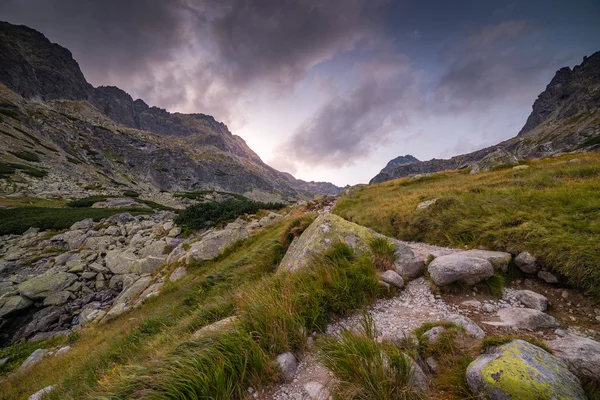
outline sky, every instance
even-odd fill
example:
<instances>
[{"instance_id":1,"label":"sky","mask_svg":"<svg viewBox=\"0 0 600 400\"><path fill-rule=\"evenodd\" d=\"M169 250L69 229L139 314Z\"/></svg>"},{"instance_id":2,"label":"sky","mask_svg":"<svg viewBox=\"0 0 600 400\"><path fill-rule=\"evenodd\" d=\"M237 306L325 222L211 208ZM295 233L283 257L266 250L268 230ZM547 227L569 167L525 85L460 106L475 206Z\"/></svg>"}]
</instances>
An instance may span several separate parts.
<instances>
[{"instance_id":1,"label":"sky","mask_svg":"<svg viewBox=\"0 0 600 400\"><path fill-rule=\"evenodd\" d=\"M341 186L367 182L393 158L409 153L421 160L446 158L492 145L516 135L525 122L532 105L559 68L580 64L583 57L600 50L600 1L498 0L297 0L1 0L0 19L34 28L72 52L88 81L95 86L115 85L149 104L179 112L211 114L239 136L269 165L305 180L329 181Z\"/></svg>"}]
</instances>

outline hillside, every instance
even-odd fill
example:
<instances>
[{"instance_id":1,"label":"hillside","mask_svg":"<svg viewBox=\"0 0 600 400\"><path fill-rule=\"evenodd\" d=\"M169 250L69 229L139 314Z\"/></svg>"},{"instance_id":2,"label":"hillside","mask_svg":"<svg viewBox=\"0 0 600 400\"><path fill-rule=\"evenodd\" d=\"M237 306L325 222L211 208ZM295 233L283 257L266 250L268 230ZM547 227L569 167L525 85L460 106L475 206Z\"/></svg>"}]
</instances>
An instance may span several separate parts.
<instances>
[{"instance_id":1,"label":"hillside","mask_svg":"<svg viewBox=\"0 0 600 400\"><path fill-rule=\"evenodd\" d=\"M1 162L5 169L10 169L9 164L21 165L9 180L4 179L0 188L3 194L44 197L53 196L81 197L92 194L86 187L92 182L102 187L103 193L118 193L128 189L160 197L159 192L179 192L205 190L219 190L243 194L259 200L273 200L306 198L320 192L334 193L342 189L330 184L312 184L293 178L266 165L246 144L243 139L230 133L225 125L204 114L180 114L149 106L141 100L133 100L127 93L116 87L92 87L86 80L68 50L51 42L40 33L27 27L0 22L0 104ZM37 176L21 173L28 168L38 170ZM36 154L20 157L14 154Z\"/></svg>"},{"instance_id":2,"label":"hillside","mask_svg":"<svg viewBox=\"0 0 600 400\"><path fill-rule=\"evenodd\" d=\"M582 63L572 69L567 67L560 69L533 105L533 109L524 126L516 137L493 146L470 153L456 156L449 159L434 159L426 161L415 161L386 167L369 182L378 183L411 175L466 168L487 169L495 166L527 159L544 157L563 152L592 150L600 146L600 51L589 57L585 57Z\"/></svg>"}]
</instances>

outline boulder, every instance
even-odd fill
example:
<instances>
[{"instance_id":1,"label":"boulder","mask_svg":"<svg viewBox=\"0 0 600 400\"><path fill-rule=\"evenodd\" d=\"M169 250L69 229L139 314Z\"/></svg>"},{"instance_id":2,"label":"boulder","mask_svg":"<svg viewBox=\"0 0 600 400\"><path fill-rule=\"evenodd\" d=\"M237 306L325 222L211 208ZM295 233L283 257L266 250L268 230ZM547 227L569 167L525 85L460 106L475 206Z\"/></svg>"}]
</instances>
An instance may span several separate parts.
<instances>
[{"instance_id":1,"label":"boulder","mask_svg":"<svg viewBox=\"0 0 600 400\"><path fill-rule=\"evenodd\" d=\"M437 326L430 329L422 334L421 338L425 338L429 343L435 343L446 329L442 326Z\"/></svg>"},{"instance_id":2,"label":"boulder","mask_svg":"<svg viewBox=\"0 0 600 400\"><path fill-rule=\"evenodd\" d=\"M515 259L515 263L519 269L525 273L531 274L535 274L539 271L539 267L536 264L536 258L528 252L520 252Z\"/></svg>"},{"instance_id":3,"label":"boulder","mask_svg":"<svg viewBox=\"0 0 600 400\"><path fill-rule=\"evenodd\" d=\"M196 340L205 335L216 333L229 329L237 322L238 318L237 316L230 316L206 326L199 329L189 338L192 340Z\"/></svg>"},{"instance_id":4,"label":"boulder","mask_svg":"<svg viewBox=\"0 0 600 400\"><path fill-rule=\"evenodd\" d=\"M476 284L485 279L492 277L494 274L494 269L491 263L485 259L465 254L467 252L460 252L442 256L436 258L429 264L428 269L429 274L434 283L438 286L445 286L455 282L460 281L470 285Z\"/></svg>"},{"instance_id":5,"label":"boulder","mask_svg":"<svg viewBox=\"0 0 600 400\"><path fill-rule=\"evenodd\" d=\"M328 389L322 384L315 381L311 381L306 383L303 387L304 390L311 400L330 400L331 395Z\"/></svg>"},{"instance_id":6,"label":"boulder","mask_svg":"<svg viewBox=\"0 0 600 400\"><path fill-rule=\"evenodd\" d=\"M130 305L132 300L143 292L151 283L153 278L150 276L143 276L136 281L128 287L124 287L123 291L115 298L114 303L115 305L122 304Z\"/></svg>"},{"instance_id":7,"label":"boulder","mask_svg":"<svg viewBox=\"0 0 600 400\"><path fill-rule=\"evenodd\" d=\"M167 243L163 240L158 240L147 245L138 251L139 258L150 256L156 256L154 257L162 256L165 252L166 246L167 248Z\"/></svg>"},{"instance_id":8,"label":"boulder","mask_svg":"<svg viewBox=\"0 0 600 400\"><path fill-rule=\"evenodd\" d=\"M43 302L43 306L47 307L48 306L60 306L66 304L72 294L68 291L57 291L59 292L54 292L49 295L45 298Z\"/></svg>"},{"instance_id":9,"label":"boulder","mask_svg":"<svg viewBox=\"0 0 600 400\"><path fill-rule=\"evenodd\" d=\"M272 212L271 211L268 215L260 219L258 223L262 227L266 227L282 219L283 217L282 215Z\"/></svg>"},{"instance_id":10,"label":"boulder","mask_svg":"<svg viewBox=\"0 0 600 400\"><path fill-rule=\"evenodd\" d=\"M105 259L106 267L114 274L124 274L133 272L133 264L138 258L133 249L128 249L124 251L120 250L112 250L107 252Z\"/></svg>"},{"instance_id":11,"label":"boulder","mask_svg":"<svg viewBox=\"0 0 600 400\"><path fill-rule=\"evenodd\" d=\"M42 400L45 396L47 394L55 390L55 385L51 385L51 386L44 387L44 388L35 393L30 396L29 396L28 400Z\"/></svg>"},{"instance_id":12,"label":"boulder","mask_svg":"<svg viewBox=\"0 0 600 400\"><path fill-rule=\"evenodd\" d=\"M558 283L559 280L558 279L555 275L548 271L539 271L537 275L539 278L543 280L547 283Z\"/></svg>"},{"instance_id":13,"label":"boulder","mask_svg":"<svg viewBox=\"0 0 600 400\"><path fill-rule=\"evenodd\" d=\"M493 348L491 352L482 355L470 364L467 370L467 383L472 393L479 399L499 400L514 399L530 400L543 399L564 399L583 400L587 399L579 380L574 374L570 372L564 362L540 348L522 340L515 340L507 344Z\"/></svg>"},{"instance_id":14,"label":"boulder","mask_svg":"<svg viewBox=\"0 0 600 400\"><path fill-rule=\"evenodd\" d=\"M516 299L520 301L524 305L529 308L534 309L540 311L544 311L548 308L549 304L549 300L544 296L535 292L528 290L520 290L515 294Z\"/></svg>"},{"instance_id":15,"label":"boulder","mask_svg":"<svg viewBox=\"0 0 600 400\"><path fill-rule=\"evenodd\" d=\"M80 248L85 242L89 235L88 231L82 230L71 230L73 231L68 231L62 234L62 240L67 244L68 248L72 250L76 250Z\"/></svg>"},{"instance_id":16,"label":"boulder","mask_svg":"<svg viewBox=\"0 0 600 400\"><path fill-rule=\"evenodd\" d=\"M181 266L182 267L179 267L172 272L169 278L170 283L171 282L174 282L184 277L187 273L187 271L185 267Z\"/></svg>"},{"instance_id":17,"label":"boulder","mask_svg":"<svg viewBox=\"0 0 600 400\"><path fill-rule=\"evenodd\" d=\"M492 169L499 167L506 166L510 166L517 165L519 161L514 155L502 149L499 149L495 151L486 155L485 157L471 165L471 174L490 171Z\"/></svg>"},{"instance_id":18,"label":"boulder","mask_svg":"<svg viewBox=\"0 0 600 400\"><path fill-rule=\"evenodd\" d=\"M24 372L31 368L34 364L38 363L41 359L47 355L48 351L49 350L43 349L37 349L22 363L18 370L20 372Z\"/></svg>"},{"instance_id":19,"label":"boulder","mask_svg":"<svg viewBox=\"0 0 600 400\"><path fill-rule=\"evenodd\" d=\"M332 245L338 242L344 242L353 249L356 253L365 253L369 251L369 240L375 237L386 237L370 229L345 220L338 216L330 213L326 213L318 216L312 224L303 232L301 236L295 239L286 253L279 267L279 270L299 270L309 266L312 262L314 256L321 254L330 249ZM399 260L413 259L414 255L411 249L402 243L394 239L387 238L397 249L396 253Z\"/></svg>"},{"instance_id":20,"label":"boulder","mask_svg":"<svg viewBox=\"0 0 600 400\"><path fill-rule=\"evenodd\" d=\"M469 250L463 253L472 256L485 259L491 263L495 270L505 273L508 271L508 267L512 257L511 253L496 251L490 251L486 250L472 249L474 250Z\"/></svg>"},{"instance_id":21,"label":"boulder","mask_svg":"<svg viewBox=\"0 0 600 400\"><path fill-rule=\"evenodd\" d=\"M425 268L425 264L424 260L413 257L411 258L409 253L403 257L398 257L397 261L393 264L396 266L396 272L403 277L405 277L409 280L413 280L419 278L424 274Z\"/></svg>"},{"instance_id":22,"label":"boulder","mask_svg":"<svg viewBox=\"0 0 600 400\"><path fill-rule=\"evenodd\" d=\"M65 308L54 306L50 306L37 311L30 322L19 330L15 335L15 339L27 338L38 332L46 332L54 330L62 325L66 325L70 321L70 317L64 309Z\"/></svg>"},{"instance_id":23,"label":"boulder","mask_svg":"<svg viewBox=\"0 0 600 400\"><path fill-rule=\"evenodd\" d=\"M276 359L276 362L281 372L285 382L291 382L294 378L294 376L298 367L298 363L296 358L291 352L285 352L287 353L279 354Z\"/></svg>"},{"instance_id":24,"label":"boulder","mask_svg":"<svg viewBox=\"0 0 600 400\"><path fill-rule=\"evenodd\" d=\"M52 293L55 292L61 291L71 285L77 279L77 275L71 273L61 272L50 270L50 271L27 280L19 284L17 290L21 295L35 300L39 299L43 299Z\"/></svg>"},{"instance_id":25,"label":"boulder","mask_svg":"<svg viewBox=\"0 0 600 400\"><path fill-rule=\"evenodd\" d=\"M423 371L420 365L413 360L411 366L411 371L410 369L411 375L408 384L415 392L424 393L428 390L429 386L429 380L427 376Z\"/></svg>"},{"instance_id":26,"label":"boulder","mask_svg":"<svg viewBox=\"0 0 600 400\"><path fill-rule=\"evenodd\" d=\"M16 295L18 296L12 296L1 300L4 302L0 309L0 319L9 316L14 313L18 311L26 308L32 305L33 301L25 297Z\"/></svg>"},{"instance_id":27,"label":"boulder","mask_svg":"<svg viewBox=\"0 0 600 400\"><path fill-rule=\"evenodd\" d=\"M187 254L187 262L188 264L194 261L206 261L211 260L219 255L227 248L237 242L248 238L249 234L247 230L241 226L230 223L226 229L210 232L204 236L201 240L192 244Z\"/></svg>"},{"instance_id":28,"label":"boulder","mask_svg":"<svg viewBox=\"0 0 600 400\"><path fill-rule=\"evenodd\" d=\"M135 260L129 269L129 272L135 273L140 275L153 272L159 267L166 262L166 256L149 256L144 258Z\"/></svg>"},{"instance_id":29,"label":"boulder","mask_svg":"<svg viewBox=\"0 0 600 400\"><path fill-rule=\"evenodd\" d=\"M470 335L478 339L481 339L485 337L485 333L475 322L468 318L459 314L451 314L444 319L445 322L450 322L455 324L463 328Z\"/></svg>"},{"instance_id":30,"label":"boulder","mask_svg":"<svg viewBox=\"0 0 600 400\"><path fill-rule=\"evenodd\" d=\"M81 221L79 221L73 224L73 225L68 229L72 231L75 230L90 230L94 228L95 224L92 218L88 218Z\"/></svg>"},{"instance_id":31,"label":"boulder","mask_svg":"<svg viewBox=\"0 0 600 400\"><path fill-rule=\"evenodd\" d=\"M545 342L552 351L553 355L563 360L568 365L570 370L574 372L579 378L600 383L600 343L591 339L574 335L568 335L557 339Z\"/></svg>"},{"instance_id":32,"label":"boulder","mask_svg":"<svg viewBox=\"0 0 600 400\"><path fill-rule=\"evenodd\" d=\"M559 325L555 318L538 310L526 308L509 307L500 309L497 313L497 315L501 320L501 322L485 322L486 324L496 326L503 326L512 327L518 329L527 329L550 328L557 328Z\"/></svg>"},{"instance_id":33,"label":"boulder","mask_svg":"<svg viewBox=\"0 0 600 400\"><path fill-rule=\"evenodd\" d=\"M395 286L400 289L404 287L404 281L403 279L398 273L391 270L384 271L386 272L381 273L380 277L383 281L387 283Z\"/></svg>"},{"instance_id":34,"label":"boulder","mask_svg":"<svg viewBox=\"0 0 600 400\"><path fill-rule=\"evenodd\" d=\"M435 204L439 199L437 198L429 200L425 201L424 201L418 204L416 208L417 210L421 209L425 209Z\"/></svg>"},{"instance_id":35,"label":"boulder","mask_svg":"<svg viewBox=\"0 0 600 400\"><path fill-rule=\"evenodd\" d=\"M56 351L55 356L60 356L66 354L72 350L72 347L70 346L65 346Z\"/></svg>"}]
</instances>

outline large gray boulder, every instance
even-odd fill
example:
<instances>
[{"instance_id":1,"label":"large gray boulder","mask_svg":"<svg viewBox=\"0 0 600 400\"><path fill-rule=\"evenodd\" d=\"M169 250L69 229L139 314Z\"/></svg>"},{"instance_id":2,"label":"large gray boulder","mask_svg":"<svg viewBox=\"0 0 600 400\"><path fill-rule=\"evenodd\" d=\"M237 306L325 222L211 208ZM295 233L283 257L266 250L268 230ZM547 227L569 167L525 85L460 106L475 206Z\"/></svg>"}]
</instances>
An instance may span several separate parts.
<instances>
[{"instance_id":1,"label":"large gray boulder","mask_svg":"<svg viewBox=\"0 0 600 400\"><path fill-rule=\"evenodd\" d=\"M471 391L478 399L485 400L532 399L564 399L583 400L587 399L579 380L574 374L570 372L563 361L540 348L522 340L515 340L507 344L495 348L490 352L480 356L470 364L467 370L467 382Z\"/></svg>"},{"instance_id":2,"label":"large gray boulder","mask_svg":"<svg viewBox=\"0 0 600 400\"><path fill-rule=\"evenodd\" d=\"M545 342L552 351L555 356L566 362L570 369L580 378L600 383L600 343L591 339L574 335L569 335L558 339Z\"/></svg>"},{"instance_id":3,"label":"large gray boulder","mask_svg":"<svg viewBox=\"0 0 600 400\"><path fill-rule=\"evenodd\" d=\"M329 213L319 215L315 220L302 234L299 238L295 239L286 253L280 265L278 270L300 270L305 268L313 262L314 256L327 252L336 242L344 242L358 253L365 253L369 251L369 241L375 237L386 237L370 229L345 220L339 216ZM387 238L396 248L396 254L399 260L414 259L414 254L409 247L394 239Z\"/></svg>"},{"instance_id":4,"label":"large gray boulder","mask_svg":"<svg viewBox=\"0 0 600 400\"><path fill-rule=\"evenodd\" d=\"M36 276L19 284L17 288L18 292L23 296L36 300L43 299L54 292L61 291L68 287L77 279L77 275L71 273L61 272L51 270L43 274Z\"/></svg>"},{"instance_id":5,"label":"large gray boulder","mask_svg":"<svg viewBox=\"0 0 600 400\"><path fill-rule=\"evenodd\" d=\"M120 274L133 273L134 263L138 258L133 249L126 249L125 251L119 250L112 250L107 252L105 259L105 263L107 268L114 274Z\"/></svg>"},{"instance_id":6,"label":"large gray boulder","mask_svg":"<svg viewBox=\"0 0 600 400\"><path fill-rule=\"evenodd\" d=\"M395 286L400 289L404 287L404 281L402 277L396 272L391 270L388 270L381 273L380 277L383 281L387 283Z\"/></svg>"},{"instance_id":7,"label":"large gray boulder","mask_svg":"<svg viewBox=\"0 0 600 400\"><path fill-rule=\"evenodd\" d=\"M517 165L519 161L514 155L502 149L498 149L491 153L490 153L480 160L476 162L471 165L471 174L490 171L492 169L499 167L506 166L510 166Z\"/></svg>"},{"instance_id":8,"label":"large gray boulder","mask_svg":"<svg viewBox=\"0 0 600 400\"><path fill-rule=\"evenodd\" d=\"M498 310L497 315L501 321L499 322L485 322L486 324L494 326L505 326L517 329L527 329L550 328L557 328L559 325L555 318L538 310L526 308L509 307Z\"/></svg>"},{"instance_id":9,"label":"large gray boulder","mask_svg":"<svg viewBox=\"0 0 600 400\"><path fill-rule=\"evenodd\" d=\"M535 274L539 271L539 267L536 263L536 258L528 252L520 252L515 259L515 263L520 270L526 273L531 274Z\"/></svg>"},{"instance_id":10,"label":"large gray boulder","mask_svg":"<svg viewBox=\"0 0 600 400\"><path fill-rule=\"evenodd\" d=\"M24 372L30 369L33 365L37 363L48 354L48 350L44 349L37 349L22 363L18 370L20 372Z\"/></svg>"},{"instance_id":11,"label":"large gray boulder","mask_svg":"<svg viewBox=\"0 0 600 400\"><path fill-rule=\"evenodd\" d=\"M3 318L32 305L33 301L25 297L20 296L16 295L18 296L13 296L6 298L0 300L3 304L0 308L0 318Z\"/></svg>"},{"instance_id":12,"label":"large gray boulder","mask_svg":"<svg viewBox=\"0 0 600 400\"><path fill-rule=\"evenodd\" d=\"M505 252L484 250L474 249L463 252L462 254L466 254L470 256L481 258L488 260L494 268L494 270L506 273L508 269L509 264L512 258L512 254Z\"/></svg>"},{"instance_id":13,"label":"large gray boulder","mask_svg":"<svg viewBox=\"0 0 600 400\"><path fill-rule=\"evenodd\" d=\"M458 314L452 314L447 316L444 320L446 322L450 322L455 324L463 328L470 335L476 338L481 339L485 337L485 333L475 322L468 318L462 315Z\"/></svg>"},{"instance_id":14,"label":"large gray boulder","mask_svg":"<svg viewBox=\"0 0 600 400\"><path fill-rule=\"evenodd\" d=\"M247 229L240 225L236 224L230 224L224 229L210 232L203 237L200 241L193 243L187 253L187 257L186 261L188 264L194 261L205 261L212 260L233 244L241 240L247 239L249 236Z\"/></svg>"},{"instance_id":15,"label":"large gray boulder","mask_svg":"<svg viewBox=\"0 0 600 400\"><path fill-rule=\"evenodd\" d=\"M494 274L494 269L492 263L486 259L466 254L468 252L460 252L438 257L429 264L428 269L429 274L434 283L438 286L445 286L458 281L463 282L469 285L474 285L485 279L492 277Z\"/></svg>"},{"instance_id":16,"label":"large gray boulder","mask_svg":"<svg viewBox=\"0 0 600 400\"><path fill-rule=\"evenodd\" d=\"M534 292L530 290L520 290L515 294L516 299L520 301L524 305L529 308L534 309L540 311L546 311L550 303L548 299L544 296L538 293Z\"/></svg>"}]
</instances>

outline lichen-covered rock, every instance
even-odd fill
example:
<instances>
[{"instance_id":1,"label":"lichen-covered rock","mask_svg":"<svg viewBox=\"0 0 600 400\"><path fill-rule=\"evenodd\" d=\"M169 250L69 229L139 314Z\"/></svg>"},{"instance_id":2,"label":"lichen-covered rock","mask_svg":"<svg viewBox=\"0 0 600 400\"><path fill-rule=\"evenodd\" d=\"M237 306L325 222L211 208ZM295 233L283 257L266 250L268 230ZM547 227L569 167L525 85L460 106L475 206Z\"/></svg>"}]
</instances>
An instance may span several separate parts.
<instances>
[{"instance_id":1,"label":"lichen-covered rock","mask_svg":"<svg viewBox=\"0 0 600 400\"><path fill-rule=\"evenodd\" d=\"M501 320L500 322L485 322L486 324L496 326L506 326L519 329L555 328L559 325L555 318L538 310L527 308L508 307L498 310L497 315Z\"/></svg>"},{"instance_id":2,"label":"lichen-covered rock","mask_svg":"<svg viewBox=\"0 0 600 400\"><path fill-rule=\"evenodd\" d=\"M241 240L249 238L248 230L242 226L234 224L229 224L225 229L216 231L209 232L199 241L192 244L187 254L187 262L188 264L193 261L207 261L216 257L224 251L228 247Z\"/></svg>"},{"instance_id":3,"label":"lichen-covered rock","mask_svg":"<svg viewBox=\"0 0 600 400\"><path fill-rule=\"evenodd\" d=\"M509 264L512 258L512 254L505 252L484 250L474 249L473 250L469 250L463 253L468 255L488 260L494 268L494 270L506 273L508 269Z\"/></svg>"},{"instance_id":4,"label":"lichen-covered rock","mask_svg":"<svg viewBox=\"0 0 600 400\"><path fill-rule=\"evenodd\" d=\"M3 304L0 308L0 318L3 318L12 314L18 311L26 308L32 305L33 301L25 297L20 296L12 296L1 300Z\"/></svg>"},{"instance_id":5,"label":"lichen-covered rock","mask_svg":"<svg viewBox=\"0 0 600 400\"><path fill-rule=\"evenodd\" d=\"M515 263L520 270L526 273L531 274L535 274L540 270L536 263L536 258L528 252L520 252L515 259Z\"/></svg>"},{"instance_id":6,"label":"lichen-covered rock","mask_svg":"<svg viewBox=\"0 0 600 400\"><path fill-rule=\"evenodd\" d=\"M31 368L32 366L38 362L44 357L48 354L48 350L44 349L37 349L23 362L19 368L19 372L24 372Z\"/></svg>"},{"instance_id":7,"label":"lichen-covered rock","mask_svg":"<svg viewBox=\"0 0 600 400\"><path fill-rule=\"evenodd\" d=\"M445 286L455 282L460 281L470 285L476 284L485 279L492 277L494 273L493 265L486 259L466 254L468 252L460 252L438 257L429 264L428 269L429 274L434 283L438 286Z\"/></svg>"},{"instance_id":8,"label":"lichen-covered rock","mask_svg":"<svg viewBox=\"0 0 600 400\"><path fill-rule=\"evenodd\" d=\"M272 212L271 211L268 215L262 218L258 221L259 225L264 228L282 219L283 217L282 215Z\"/></svg>"},{"instance_id":9,"label":"lichen-covered rock","mask_svg":"<svg viewBox=\"0 0 600 400\"><path fill-rule=\"evenodd\" d=\"M43 304L45 306L60 306L66 304L70 297L71 297L71 293L68 291L57 291L59 292L54 292L49 295L44 299Z\"/></svg>"},{"instance_id":10,"label":"lichen-covered rock","mask_svg":"<svg viewBox=\"0 0 600 400\"><path fill-rule=\"evenodd\" d=\"M549 300L544 296L538 293L528 290L521 290L516 293L515 297L524 305L529 308L534 309L540 311L544 311L548 308L549 304Z\"/></svg>"},{"instance_id":11,"label":"lichen-covered rock","mask_svg":"<svg viewBox=\"0 0 600 400\"><path fill-rule=\"evenodd\" d=\"M17 289L21 295L35 300L44 298L54 292L60 291L68 287L77 279L77 275L71 273L61 272L52 270L40 275L36 276L19 284Z\"/></svg>"},{"instance_id":12,"label":"lichen-covered rock","mask_svg":"<svg viewBox=\"0 0 600 400\"><path fill-rule=\"evenodd\" d=\"M402 277L396 272L391 270L388 270L381 273L381 279L385 282L393 285L400 289L404 287L404 281Z\"/></svg>"},{"instance_id":13,"label":"lichen-covered rock","mask_svg":"<svg viewBox=\"0 0 600 400\"><path fill-rule=\"evenodd\" d=\"M315 220L302 234L300 237L295 239L286 253L279 267L279 270L300 270L310 265L314 256L324 253L332 247L336 242L344 242L358 253L364 253L369 251L368 241L375 237L386 237L370 229L345 220L339 216L329 213L319 215ZM396 253L399 259L412 259L414 255L411 249L407 246L394 239L387 238L397 249Z\"/></svg>"},{"instance_id":14,"label":"lichen-covered rock","mask_svg":"<svg viewBox=\"0 0 600 400\"><path fill-rule=\"evenodd\" d=\"M467 333L476 338L481 339L485 337L485 333L475 322L468 318L462 315L458 314L452 314L447 316L444 320L446 322L450 322L455 324L463 328Z\"/></svg>"},{"instance_id":15,"label":"lichen-covered rock","mask_svg":"<svg viewBox=\"0 0 600 400\"><path fill-rule=\"evenodd\" d=\"M124 274L133 272L134 263L138 258L133 249L126 249L125 251L119 250L112 250L107 252L105 259L106 267L114 274Z\"/></svg>"},{"instance_id":16,"label":"lichen-covered rock","mask_svg":"<svg viewBox=\"0 0 600 400\"><path fill-rule=\"evenodd\" d=\"M471 174L490 171L492 169L503 166L512 166L518 164L518 159L512 154L502 149L498 149L493 152L488 154L480 160L473 164L471 170Z\"/></svg>"},{"instance_id":17,"label":"lichen-covered rock","mask_svg":"<svg viewBox=\"0 0 600 400\"><path fill-rule=\"evenodd\" d=\"M555 356L566 362L570 370L574 372L579 378L600 383L600 343L591 339L574 335L570 335L547 342L546 343Z\"/></svg>"},{"instance_id":18,"label":"lichen-covered rock","mask_svg":"<svg viewBox=\"0 0 600 400\"><path fill-rule=\"evenodd\" d=\"M583 400L587 399L579 380L574 374L570 372L564 362L536 346L521 340L515 340L507 344L495 348L489 353L483 354L470 364L467 370L467 383L473 394L482 400L504 400L511 399L528 400L551 399L564 399Z\"/></svg>"}]
</instances>

